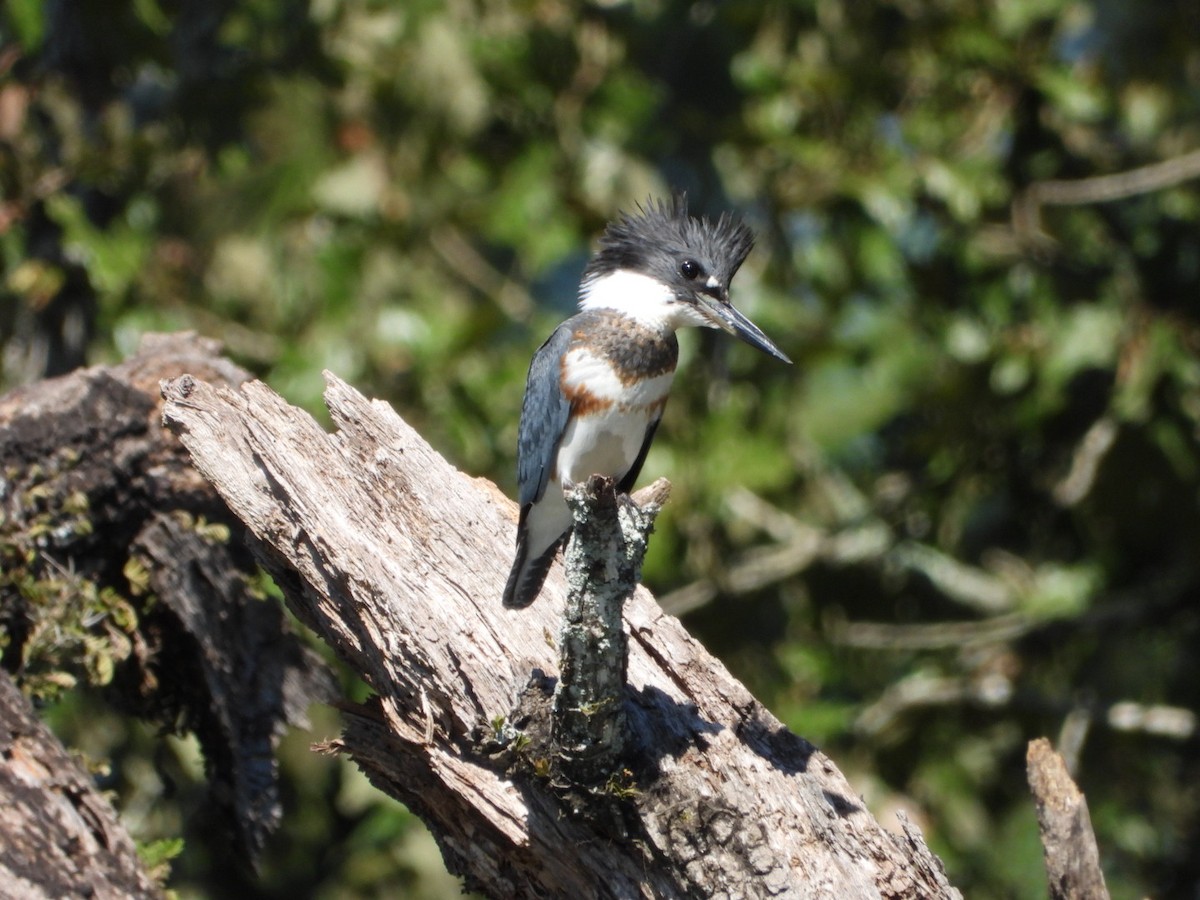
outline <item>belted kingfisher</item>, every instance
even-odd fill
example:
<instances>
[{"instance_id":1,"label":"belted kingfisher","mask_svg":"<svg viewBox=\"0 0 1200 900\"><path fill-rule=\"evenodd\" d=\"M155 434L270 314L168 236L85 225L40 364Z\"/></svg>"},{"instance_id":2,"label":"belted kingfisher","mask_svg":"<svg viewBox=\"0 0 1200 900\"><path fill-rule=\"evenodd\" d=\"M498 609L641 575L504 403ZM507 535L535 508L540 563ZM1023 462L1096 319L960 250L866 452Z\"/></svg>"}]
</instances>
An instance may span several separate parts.
<instances>
[{"instance_id":1,"label":"belted kingfisher","mask_svg":"<svg viewBox=\"0 0 1200 900\"><path fill-rule=\"evenodd\" d=\"M520 510L515 560L502 597L505 607L524 608L537 598L554 555L568 535L573 521L561 489L598 473L617 480L620 491L628 494L641 470L667 400L678 357L677 328L688 326L719 328L786 363L791 362L762 331L729 303L729 284L753 246L753 234L744 223L724 213L716 222L689 217L685 195L668 202L649 203L634 214L623 214L608 225L581 281L578 313L560 325L534 355L528 373L518 436L518 483Z\"/></svg>"}]
</instances>

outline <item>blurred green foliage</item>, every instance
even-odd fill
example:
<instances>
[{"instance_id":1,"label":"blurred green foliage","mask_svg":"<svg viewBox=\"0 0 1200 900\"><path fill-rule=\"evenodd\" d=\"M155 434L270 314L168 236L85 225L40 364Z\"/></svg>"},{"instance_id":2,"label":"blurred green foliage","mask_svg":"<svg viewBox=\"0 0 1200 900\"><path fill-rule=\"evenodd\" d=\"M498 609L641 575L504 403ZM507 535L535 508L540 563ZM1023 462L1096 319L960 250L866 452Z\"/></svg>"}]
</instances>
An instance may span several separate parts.
<instances>
[{"instance_id":1,"label":"blurred green foliage","mask_svg":"<svg viewBox=\"0 0 1200 900\"><path fill-rule=\"evenodd\" d=\"M0 306L5 384L128 354L144 330L190 328L213 335L287 397L320 414L323 367L390 402L458 465L509 487L524 371L534 347L569 310L590 241L616 209L684 187L699 211L743 210L761 236L734 298L800 364L785 368L713 334L684 336L685 363L645 476L670 475L676 490L652 546L645 577L666 603L691 607L686 623L794 729L826 747L879 813L909 809L968 897L1033 896L1043 891L1040 852L1023 776L1025 741L1045 733L1061 741L1089 798L1114 896L1192 897L1200 887L1200 704L1197 428L1200 424L1200 190L1188 179L1112 202L1033 206L1039 181L1100 176L1182 156L1200 147L1200 15L1194 3L1043 0L908 2L596 2L388 3L377 0L93 0L10 0L0 11ZM403 813L355 784L352 773L301 748L284 750L290 797L282 836L259 877L232 873L203 827L183 828L195 790L150 803L125 780L124 803L161 811L141 818L147 840L186 834L175 877L181 896L289 896L357 897L437 894ZM152 753L147 740L116 726L98 753L128 767Z\"/></svg>"}]
</instances>

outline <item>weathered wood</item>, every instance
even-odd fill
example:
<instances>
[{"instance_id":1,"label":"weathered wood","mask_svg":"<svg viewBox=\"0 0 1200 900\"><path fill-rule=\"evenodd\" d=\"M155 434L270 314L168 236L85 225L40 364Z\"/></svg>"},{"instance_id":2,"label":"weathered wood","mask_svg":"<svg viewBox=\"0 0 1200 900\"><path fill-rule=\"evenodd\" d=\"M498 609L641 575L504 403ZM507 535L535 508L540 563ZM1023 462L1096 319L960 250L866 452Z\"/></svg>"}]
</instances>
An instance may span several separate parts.
<instances>
[{"instance_id":1,"label":"weathered wood","mask_svg":"<svg viewBox=\"0 0 1200 900\"><path fill-rule=\"evenodd\" d=\"M240 845L253 855L280 819L274 744L288 723L302 723L308 702L330 695L331 682L322 665L289 631L279 606L255 596L251 582L258 570L244 543L241 525L194 467L179 441L161 426L160 380L190 369L227 386L243 382L249 375L220 356L219 343L185 334L147 336L135 357L116 366L99 366L19 388L0 398L0 622L4 666L35 691L39 677L61 684L73 676L103 682L79 660L81 647L113 645L97 654L112 671L104 693L116 706L167 727L186 726L200 737L218 805L226 811ZM130 614L120 624L102 603L87 607L81 598L102 596L113 590ZM30 600L30 583L49 597L52 584L57 605ZM54 649L55 635L70 636L61 649ZM41 658L50 646L53 659Z\"/></svg>"},{"instance_id":2,"label":"weathered wood","mask_svg":"<svg viewBox=\"0 0 1200 900\"><path fill-rule=\"evenodd\" d=\"M1034 798L1052 900L1108 900L1109 896L1101 866L1098 848L1090 820L1086 799L1070 777L1063 759L1044 737L1030 742L1027 751L1027 778Z\"/></svg>"},{"instance_id":3,"label":"weathered wood","mask_svg":"<svg viewBox=\"0 0 1200 900\"><path fill-rule=\"evenodd\" d=\"M257 552L284 588L289 604L377 691L377 701L346 710L346 731L335 747L351 754L377 786L403 801L430 825L451 868L493 897L959 897L912 826L897 836L881 827L830 760L776 719L640 588L624 609L629 641L627 714L630 780L607 806L618 818L565 802L559 786L540 776L539 760L488 756L488 736L499 723L535 719L558 672L556 637L562 617L565 580L557 564L538 603L526 610L504 610L499 599L511 557L515 508L491 483L458 473L384 403L371 402L331 375L325 397L337 430L330 435L259 382L229 391L186 376L164 385L164 419L257 541Z\"/></svg>"},{"instance_id":4,"label":"weathered wood","mask_svg":"<svg viewBox=\"0 0 1200 900\"><path fill-rule=\"evenodd\" d=\"M88 897L104 900L161 896L161 891L140 862L135 846L106 799L97 791L90 776L39 720L6 673L0 672L0 805L0 896L28 900Z\"/></svg>"}]
</instances>

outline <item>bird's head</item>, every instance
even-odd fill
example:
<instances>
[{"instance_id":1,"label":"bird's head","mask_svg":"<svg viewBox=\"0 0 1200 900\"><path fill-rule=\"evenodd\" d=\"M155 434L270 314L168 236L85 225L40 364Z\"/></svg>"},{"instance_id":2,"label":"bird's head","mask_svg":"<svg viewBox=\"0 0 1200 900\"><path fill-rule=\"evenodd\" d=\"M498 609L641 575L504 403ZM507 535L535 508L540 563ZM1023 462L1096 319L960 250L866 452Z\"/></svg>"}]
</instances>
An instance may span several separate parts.
<instances>
[{"instance_id":1,"label":"bird's head","mask_svg":"<svg viewBox=\"0 0 1200 900\"><path fill-rule=\"evenodd\" d=\"M738 337L750 345L785 362L791 362L760 329L730 303L729 284L753 247L753 233L743 221L724 213L717 221L688 216L686 197L681 194L669 202L650 202L635 213L624 213L608 225L599 242L599 248L584 272L580 301L582 308L613 308L639 320L664 324L673 328L692 326L719 328Z\"/></svg>"}]
</instances>

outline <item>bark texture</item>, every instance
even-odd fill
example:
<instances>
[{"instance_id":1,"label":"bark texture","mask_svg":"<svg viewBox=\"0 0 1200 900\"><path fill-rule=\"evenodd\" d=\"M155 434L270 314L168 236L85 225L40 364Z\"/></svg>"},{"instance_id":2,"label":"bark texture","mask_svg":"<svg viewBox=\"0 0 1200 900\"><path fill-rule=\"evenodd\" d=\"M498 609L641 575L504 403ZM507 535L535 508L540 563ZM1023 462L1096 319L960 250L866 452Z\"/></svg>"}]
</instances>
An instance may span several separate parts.
<instances>
[{"instance_id":1,"label":"bark texture","mask_svg":"<svg viewBox=\"0 0 1200 900\"><path fill-rule=\"evenodd\" d=\"M403 801L431 825L450 867L492 897L719 897L958 898L913 826L896 835L881 827L827 756L787 730L641 588L624 605L629 648L625 710L628 730L621 782L607 791L579 791L559 781L542 754L553 686L558 677L558 636L567 586L557 563L541 600L527 610L505 610L499 602L512 551L515 506L489 482L458 473L384 403L371 402L331 375L325 397L337 431L331 434L258 382L231 391L186 376L164 385L164 419L256 540L256 551L283 587L289 603L378 693L374 703L346 709L346 731L335 748L350 753L378 787ZM525 730L525 741L496 740L498 730Z\"/></svg>"},{"instance_id":2,"label":"bark texture","mask_svg":"<svg viewBox=\"0 0 1200 900\"><path fill-rule=\"evenodd\" d=\"M89 897L104 900L162 896L159 888L145 870L129 837L112 808L94 787L91 777L42 724L7 674L0 673L0 820L0 896L27 900Z\"/></svg>"},{"instance_id":3,"label":"bark texture","mask_svg":"<svg viewBox=\"0 0 1200 900\"><path fill-rule=\"evenodd\" d=\"M192 465L184 448L161 424L160 380L188 370L225 385L237 385L249 376L221 356L218 343L188 335L148 336L136 356L121 365L87 369L17 389L0 399L0 637L4 667L35 694L85 680L99 686L117 707L167 726L194 730L202 743L217 803L226 810L243 849L253 856L281 815L273 745L287 723L302 723L308 702L329 696L330 680L316 658L289 633L281 610L254 592L255 561L244 545L243 527Z\"/></svg>"},{"instance_id":4,"label":"bark texture","mask_svg":"<svg viewBox=\"0 0 1200 900\"><path fill-rule=\"evenodd\" d=\"M565 550L565 564L570 576L565 615L560 634L560 676L553 703L552 741L564 775L573 781L592 785L621 771L627 728L625 697L627 674L628 644L623 625L623 604L637 590L649 534L663 501L653 499L643 506L618 495L613 480L594 475L586 484L576 486L566 497L575 522ZM654 485L667 494L670 486L662 479Z\"/></svg>"},{"instance_id":5,"label":"bark texture","mask_svg":"<svg viewBox=\"0 0 1200 900\"><path fill-rule=\"evenodd\" d=\"M1041 738L1030 742L1027 752L1027 777L1034 798L1052 900L1108 900L1109 896L1101 866L1099 853L1085 798L1069 775L1063 758L1055 752L1047 739Z\"/></svg>"}]
</instances>

